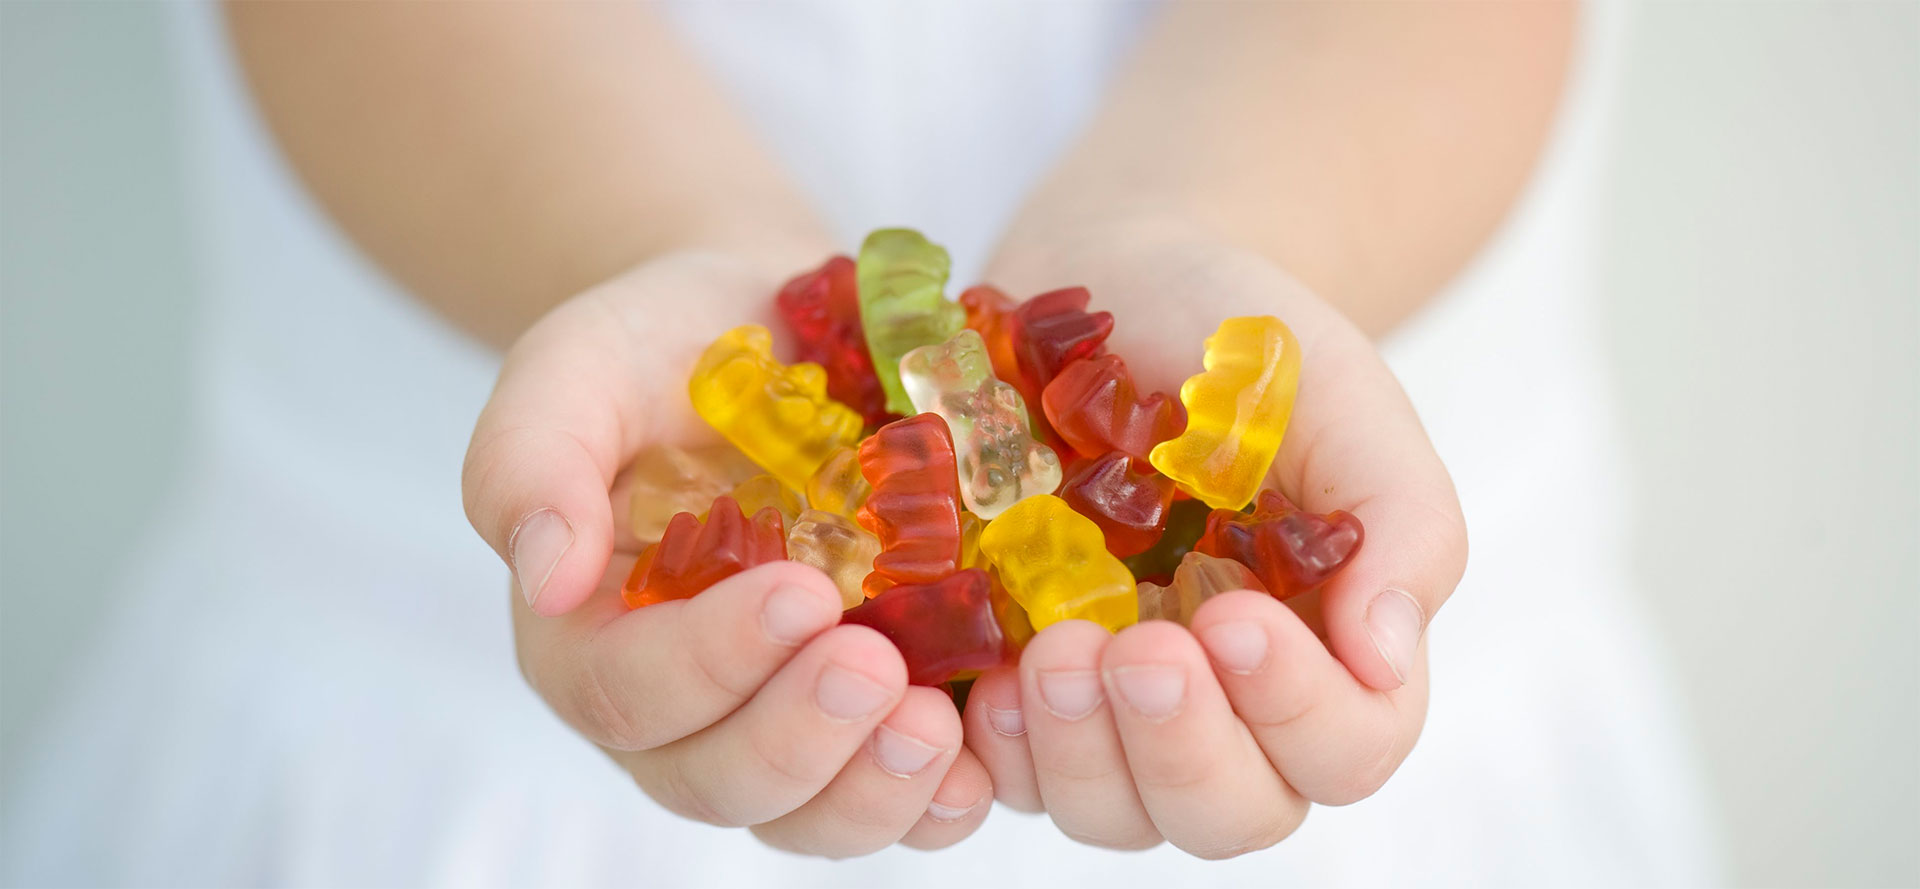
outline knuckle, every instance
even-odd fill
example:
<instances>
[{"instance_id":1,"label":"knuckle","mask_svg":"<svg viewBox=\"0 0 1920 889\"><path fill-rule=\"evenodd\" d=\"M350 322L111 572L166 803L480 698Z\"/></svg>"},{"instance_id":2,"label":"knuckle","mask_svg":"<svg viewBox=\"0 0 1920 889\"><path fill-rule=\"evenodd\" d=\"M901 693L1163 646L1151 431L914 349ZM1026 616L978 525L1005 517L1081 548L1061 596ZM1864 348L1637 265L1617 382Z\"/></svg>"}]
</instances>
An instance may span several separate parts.
<instances>
[{"instance_id":1,"label":"knuckle","mask_svg":"<svg viewBox=\"0 0 1920 889\"><path fill-rule=\"evenodd\" d=\"M1082 830L1059 824L1056 818L1056 825L1064 836L1077 843L1102 848L1123 851L1136 851L1151 848L1160 844L1164 838L1149 825L1127 830L1105 831Z\"/></svg>"},{"instance_id":2,"label":"knuckle","mask_svg":"<svg viewBox=\"0 0 1920 889\"><path fill-rule=\"evenodd\" d=\"M1396 739L1384 733L1365 737L1353 752L1353 767L1347 769L1341 777L1315 795L1315 801L1334 806L1348 805L1365 799L1380 790L1397 769L1404 757L1402 746Z\"/></svg>"},{"instance_id":3,"label":"knuckle","mask_svg":"<svg viewBox=\"0 0 1920 889\"><path fill-rule=\"evenodd\" d=\"M588 657L583 674L573 687L571 709L578 729L596 743L615 750L628 751L642 750L652 746L649 734L642 728L642 724L623 702L625 698L607 684L600 660Z\"/></svg>"},{"instance_id":4,"label":"knuckle","mask_svg":"<svg viewBox=\"0 0 1920 889\"><path fill-rule=\"evenodd\" d=\"M747 743L752 761L760 763L770 781L795 789L815 787L823 783L819 776L818 763L811 761L807 745L795 743L791 732L777 737L767 726L758 726L748 732Z\"/></svg>"},{"instance_id":5,"label":"knuckle","mask_svg":"<svg viewBox=\"0 0 1920 889\"><path fill-rule=\"evenodd\" d=\"M1218 774L1214 759L1203 756L1181 755L1180 751L1169 755L1137 758L1129 761L1133 777L1139 787L1160 791L1179 791L1199 787L1208 783Z\"/></svg>"},{"instance_id":6,"label":"knuckle","mask_svg":"<svg viewBox=\"0 0 1920 889\"><path fill-rule=\"evenodd\" d=\"M1274 813L1276 817L1265 818L1249 828L1236 833L1231 832L1208 836L1196 841L1176 841L1175 845L1191 855L1206 860L1224 860L1267 849L1283 841L1295 831L1304 820L1304 807L1290 807L1283 811Z\"/></svg>"},{"instance_id":7,"label":"knuckle","mask_svg":"<svg viewBox=\"0 0 1920 889\"><path fill-rule=\"evenodd\" d=\"M1093 757L1076 757L1055 761L1036 761L1034 767L1037 774L1043 778L1049 778L1068 783L1104 782L1111 779L1119 773L1120 769L1111 763L1101 764Z\"/></svg>"},{"instance_id":8,"label":"knuckle","mask_svg":"<svg viewBox=\"0 0 1920 889\"><path fill-rule=\"evenodd\" d=\"M738 662L738 654L729 655L719 650L720 646L712 634L701 631L701 626L692 620L683 620L680 625L681 646L698 682L726 697L734 706L745 701L758 690L758 685L740 682L729 675L730 671L723 665Z\"/></svg>"},{"instance_id":9,"label":"knuckle","mask_svg":"<svg viewBox=\"0 0 1920 889\"><path fill-rule=\"evenodd\" d=\"M667 762L651 773L659 786L654 786L637 770L633 771L636 782L642 791L668 809L684 817L716 826L729 827L743 826L744 822L726 813L712 800L711 796L693 785L686 773L677 762Z\"/></svg>"}]
</instances>

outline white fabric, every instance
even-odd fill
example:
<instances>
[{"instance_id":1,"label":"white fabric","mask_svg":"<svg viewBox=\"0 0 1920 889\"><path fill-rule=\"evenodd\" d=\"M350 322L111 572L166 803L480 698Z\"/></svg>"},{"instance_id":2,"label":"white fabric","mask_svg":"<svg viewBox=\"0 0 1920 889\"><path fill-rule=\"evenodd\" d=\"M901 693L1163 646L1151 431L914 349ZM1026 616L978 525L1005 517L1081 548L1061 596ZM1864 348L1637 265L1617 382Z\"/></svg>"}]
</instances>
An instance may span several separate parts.
<instances>
[{"instance_id":1,"label":"white fabric","mask_svg":"<svg viewBox=\"0 0 1920 889\"><path fill-rule=\"evenodd\" d=\"M168 514L141 551L124 608L105 616L102 643L50 724L0 827L0 878L17 885L1189 885L1378 885L1697 884L1712 877L1712 859L1661 681L1662 671L1624 578L1607 388L1588 315L1594 156L1602 119L1606 15L1597 16L1563 122L1536 183L1500 237L1454 288L1385 346L1456 475L1474 541L1468 578L1432 628L1432 713L1418 748L1382 793L1353 807L1315 810L1299 833L1276 849L1223 863L1197 862L1170 848L1125 855L1073 845L1042 818L996 810L976 837L940 854L900 850L839 864L768 851L745 833L684 822L659 810L527 691L513 665L501 565L464 524L456 481L466 436L490 385L495 361L382 280L318 214L271 149L232 70L213 9L188 6L180 20L209 288L199 371L198 457ZM683 4L673 16L832 217L845 244L877 224L912 223L952 246L965 281L1024 191L1069 139L1140 21L1140 8L1086 4Z\"/></svg>"}]
</instances>

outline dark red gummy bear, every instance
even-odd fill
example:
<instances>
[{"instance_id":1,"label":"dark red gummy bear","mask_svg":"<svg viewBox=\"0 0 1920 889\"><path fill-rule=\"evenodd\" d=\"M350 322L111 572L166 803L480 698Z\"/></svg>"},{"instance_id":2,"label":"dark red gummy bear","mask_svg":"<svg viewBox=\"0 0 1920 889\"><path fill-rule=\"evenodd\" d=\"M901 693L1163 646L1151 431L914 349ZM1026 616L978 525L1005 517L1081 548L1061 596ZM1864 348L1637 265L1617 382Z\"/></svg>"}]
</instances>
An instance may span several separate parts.
<instances>
[{"instance_id":1,"label":"dark red gummy bear","mask_svg":"<svg viewBox=\"0 0 1920 889\"><path fill-rule=\"evenodd\" d=\"M776 300L778 311L797 340L799 360L818 363L826 370L828 395L859 412L869 425L880 425L889 417L885 405L885 393L877 377L865 339L858 305L856 263L846 256L834 256L818 269L790 280L779 290Z\"/></svg>"},{"instance_id":2,"label":"dark red gummy bear","mask_svg":"<svg viewBox=\"0 0 1920 889\"><path fill-rule=\"evenodd\" d=\"M1252 569L1275 597L1283 599L1317 588L1347 564L1360 549L1365 535L1360 520L1343 510L1318 516L1301 510L1276 491L1268 490L1260 492L1255 510L1250 515L1220 508L1209 514L1206 529L1194 548L1204 554L1236 560Z\"/></svg>"},{"instance_id":3,"label":"dark red gummy bear","mask_svg":"<svg viewBox=\"0 0 1920 889\"><path fill-rule=\"evenodd\" d=\"M1030 404L1038 402L1046 386L1071 362L1100 354L1105 341L1113 329L1114 320L1109 312L1086 312L1091 296L1085 287L1072 287L1041 294L1026 301L1015 310L1012 320L1012 339L1020 380L1013 382Z\"/></svg>"},{"instance_id":4,"label":"dark red gummy bear","mask_svg":"<svg viewBox=\"0 0 1920 889\"><path fill-rule=\"evenodd\" d=\"M1141 460L1137 471L1134 459L1123 453L1115 451L1077 465L1061 486L1059 495L1075 511L1093 520L1102 530L1107 548L1114 556L1123 558L1144 552L1159 540L1165 528L1175 489L1174 481L1152 470Z\"/></svg>"},{"instance_id":5,"label":"dark red gummy bear","mask_svg":"<svg viewBox=\"0 0 1920 889\"><path fill-rule=\"evenodd\" d=\"M862 473L872 486L871 494L856 516L859 524L878 537L882 548L862 586L870 599L894 584L925 584L955 573L960 553L960 502L954 449L947 422L936 414L924 413L883 426L859 445L858 456Z\"/></svg>"},{"instance_id":6,"label":"dark red gummy bear","mask_svg":"<svg viewBox=\"0 0 1920 889\"><path fill-rule=\"evenodd\" d=\"M1183 432L1187 419L1182 403L1162 392L1141 398L1122 358L1109 354L1078 360L1067 365L1043 390L1042 401L1047 419L1063 441L1083 457L1092 457L1115 450L1145 462L1153 446Z\"/></svg>"},{"instance_id":7,"label":"dark red gummy bear","mask_svg":"<svg viewBox=\"0 0 1920 889\"><path fill-rule=\"evenodd\" d=\"M714 499L704 524L690 511L674 515L664 530L662 538L643 552L622 588L623 599L630 609L691 596L752 566L786 559L785 538L780 512L772 506L758 511L749 522L732 496L723 495Z\"/></svg>"},{"instance_id":8,"label":"dark red gummy bear","mask_svg":"<svg viewBox=\"0 0 1920 889\"><path fill-rule=\"evenodd\" d=\"M929 583L897 585L843 614L842 622L870 626L895 643L907 666L909 683L931 687L950 680L963 672L989 669L1005 661L1006 639L994 613L989 575L978 569L968 569Z\"/></svg>"}]
</instances>

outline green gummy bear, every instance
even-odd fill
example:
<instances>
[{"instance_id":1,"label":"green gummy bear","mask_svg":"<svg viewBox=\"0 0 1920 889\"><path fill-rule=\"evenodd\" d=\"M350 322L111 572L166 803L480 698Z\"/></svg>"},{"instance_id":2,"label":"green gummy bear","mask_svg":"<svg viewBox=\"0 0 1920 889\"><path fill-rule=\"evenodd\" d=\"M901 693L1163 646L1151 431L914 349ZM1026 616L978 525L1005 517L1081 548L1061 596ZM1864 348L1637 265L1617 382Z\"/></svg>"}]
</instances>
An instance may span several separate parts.
<instances>
[{"instance_id":1,"label":"green gummy bear","mask_svg":"<svg viewBox=\"0 0 1920 889\"><path fill-rule=\"evenodd\" d=\"M882 229L872 232L861 247L857 263L858 295L863 328L876 373L885 393L887 411L908 416L915 411L900 378L900 359L913 348L944 342L965 325L965 309L943 295L951 264L948 252L912 229Z\"/></svg>"}]
</instances>

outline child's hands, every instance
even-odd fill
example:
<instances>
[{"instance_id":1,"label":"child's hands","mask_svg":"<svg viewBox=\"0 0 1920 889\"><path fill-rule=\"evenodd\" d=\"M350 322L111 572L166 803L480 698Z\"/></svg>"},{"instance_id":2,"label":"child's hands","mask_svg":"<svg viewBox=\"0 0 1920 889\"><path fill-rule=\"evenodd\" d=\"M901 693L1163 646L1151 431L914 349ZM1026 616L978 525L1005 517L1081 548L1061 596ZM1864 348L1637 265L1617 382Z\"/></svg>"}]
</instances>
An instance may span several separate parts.
<instances>
[{"instance_id":1,"label":"child's hands","mask_svg":"<svg viewBox=\"0 0 1920 889\"><path fill-rule=\"evenodd\" d=\"M1305 352L1298 402L1270 480L1309 512L1347 509L1364 521L1367 541L1357 557L1320 593L1284 603L1254 592L1225 594L1205 603L1189 631L1171 623L1148 622L1111 635L1093 624L1075 621L1047 628L1026 648L1018 668L992 671L975 683L965 716L968 744L986 765L1000 800L1018 808L1047 811L1063 832L1085 843L1134 849L1166 841L1201 857L1227 857L1271 846L1299 826L1310 802L1344 805L1374 793L1405 758L1421 730L1427 697L1423 628L1462 576L1466 555L1464 524L1450 480L1400 387L1363 333L1263 258L1155 227L1013 251L988 277L1019 296L1078 283L1091 287L1095 306L1117 316L1110 350L1125 357L1144 391L1172 391L1199 366L1202 341L1224 317L1273 313L1291 325Z\"/></svg>"},{"instance_id":2,"label":"child's hands","mask_svg":"<svg viewBox=\"0 0 1920 889\"><path fill-rule=\"evenodd\" d=\"M566 721L626 768L644 792L676 813L720 825L748 826L771 846L837 857L872 852L898 841L924 849L948 845L970 835L990 809L991 786L982 764L962 746L961 720L944 692L906 685L904 664L891 644L869 628L839 625L840 595L823 575L787 561L749 570L691 598L628 612L617 595L640 547L625 527L626 485L618 473L646 443L694 437L699 426L687 402L684 377L702 348L725 328L766 319L777 280L717 255L682 254L653 262L563 304L530 329L509 352L495 391L476 428L463 475L469 520L514 571L514 612L519 662L530 683Z\"/></svg>"}]
</instances>

